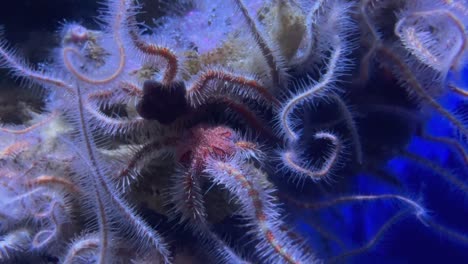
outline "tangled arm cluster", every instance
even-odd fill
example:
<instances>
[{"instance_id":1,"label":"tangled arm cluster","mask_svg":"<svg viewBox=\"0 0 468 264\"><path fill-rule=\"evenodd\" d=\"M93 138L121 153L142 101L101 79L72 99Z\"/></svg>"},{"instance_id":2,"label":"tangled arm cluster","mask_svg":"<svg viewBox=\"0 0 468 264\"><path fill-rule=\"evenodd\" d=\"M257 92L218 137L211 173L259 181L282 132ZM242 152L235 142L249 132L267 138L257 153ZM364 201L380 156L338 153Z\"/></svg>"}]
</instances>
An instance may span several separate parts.
<instances>
[{"instance_id":1,"label":"tangled arm cluster","mask_svg":"<svg viewBox=\"0 0 468 264\"><path fill-rule=\"evenodd\" d=\"M37 66L28 65L3 39L0 43L0 66L7 69L27 87L41 90L39 111L24 103L15 111L0 114L2 125L0 129L0 262L119 263L190 263L203 260L213 263L293 263L342 262L371 249L389 228L409 214L421 224L442 234L453 243L468 245L467 230L440 224L398 177L384 167L393 157L402 157L426 169L466 196L467 91L458 85L467 57L468 6L465 0L354 0L293 0L159 1L166 15L156 17L154 29L140 22L145 7L132 0L106 0L99 16L99 29L89 29L77 23L64 23L60 31L60 46L54 49L49 60ZM339 206L357 201L395 201L403 206L393 215L386 218L374 233L358 243L342 234L345 215ZM415 138L444 146L450 153L450 170L443 164L411 150ZM365 174L392 188L384 192L358 194L355 187L357 174ZM433 115L451 128L442 134L429 128ZM14 114L19 116L15 126L6 120ZM446 97L454 101L455 108L446 105Z\"/></svg>"}]
</instances>

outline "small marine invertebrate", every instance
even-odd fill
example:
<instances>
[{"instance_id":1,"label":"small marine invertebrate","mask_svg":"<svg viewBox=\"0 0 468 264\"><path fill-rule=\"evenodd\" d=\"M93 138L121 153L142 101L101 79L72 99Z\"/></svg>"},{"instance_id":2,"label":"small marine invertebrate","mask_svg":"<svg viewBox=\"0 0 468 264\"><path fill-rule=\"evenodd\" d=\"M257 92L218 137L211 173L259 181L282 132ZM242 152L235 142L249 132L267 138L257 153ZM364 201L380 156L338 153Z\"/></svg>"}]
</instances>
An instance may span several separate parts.
<instances>
[{"instance_id":1,"label":"small marine invertebrate","mask_svg":"<svg viewBox=\"0 0 468 264\"><path fill-rule=\"evenodd\" d=\"M439 224L427 212L420 202L399 189L393 193L354 194L353 181L358 177L343 177L364 171L381 176L381 165L397 155L429 168L466 194L466 183L452 172L406 149L410 138L414 135L448 145L466 167L466 121L437 101L447 90L448 73L461 69L466 51L462 2L439 1L428 8L425 1L357 1L331 0L308 2L288 0L254 1L180 1L164 4L175 7L151 29L138 22L141 7L132 0L107 0L102 12L100 29L89 29L77 23L66 23L60 32L61 41L52 59L36 68L27 64L2 40L0 47L0 66L11 70L12 75L26 80L26 86L39 85L46 90L44 107L33 121L21 121L21 127L0 127L1 144L0 194L4 199L0 205L1 231L0 260L13 262L17 259L33 262L49 257L60 263L160 263L175 262L182 251L203 249L193 259L208 259L212 262L312 263L322 258L333 262L352 257L372 248L386 230L410 213L424 225L440 231L449 238L466 244L466 235ZM399 201L409 209L388 217L364 246L355 248L355 243L346 243L329 232L343 230L336 225L340 217L330 217L329 208L354 201L388 201ZM426 129L427 118L419 113L427 106L433 109L455 127L462 139L432 136ZM373 113L389 131L403 130L397 143L370 128ZM225 236L255 241L251 249L230 241ZM372 44L368 51L355 49L358 36ZM302 222L317 221L312 232L301 232ZM378 16L389 10L399 15L388 20ZM296 214L295 207L324 213ZM377 62L382 68L369 70L373 57L380 57ZM356 60L361 62L361 75L351 67ZM362 78L351 86L347 73ZM437 24L423 16L427 12L442 22ZM220 233L216 226L226 222L229 230ZM245 236L236 237L236 220ZM387 182L401 182L393 176L383 175ZM357 110L349 107L343 89ZM175 226L174 230L165 230L166 225Z\"/></svg>"}]
</instances>

